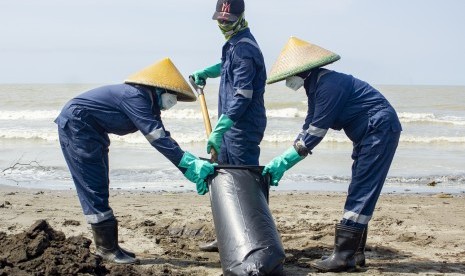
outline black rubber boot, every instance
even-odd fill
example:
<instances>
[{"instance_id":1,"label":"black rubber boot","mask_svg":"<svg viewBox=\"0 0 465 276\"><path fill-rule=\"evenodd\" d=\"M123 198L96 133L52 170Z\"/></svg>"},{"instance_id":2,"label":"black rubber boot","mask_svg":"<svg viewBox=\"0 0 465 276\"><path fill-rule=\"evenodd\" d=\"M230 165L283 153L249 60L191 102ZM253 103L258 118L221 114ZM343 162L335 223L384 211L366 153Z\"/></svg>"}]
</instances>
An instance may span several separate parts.
<instances>
[{"instance_id":1,"label":"black rubber boot","mask_svg":"<svg viewBox=\"0 0 465 276\"><path fill-rule=\"evenodd\" d=\"M135 253L127 250L121 247L118 248L125 254L133 258L137 257L136 256Z\"/></svg>"},{"instance_id":2,"label":"black rubber boot","mask_svg":"<svg viewBox=\"0 0 465 276\"><path fill-rule=\"evenodd\" d=\"M320 271L327 272L332 272L351 271L355 269L356 265L354 256L360 244L364 229L361 229L354 227L338 224L337 223L335 231L335 244L333 252L327 259L321 260L311 263L311 266L315 268Z\"/></svg>"},{"instance_id":3,"label":"black rubber boot","mask_svg":"<svg viewBox=\"0 0 465 276\"><path fill-rule=\"evenodd\" d=\"M105 260L120 264L131 264L136 263L139 261L133 257L128 255L119 247L118 242L118 226L116 220L112 219L95 224L91 224L94 240L96 248L96 255L100 256Z\"/></svg>"},{"instance_id":4,"label":"black rubber boot","mask_svg":"<svg viewBox=\"0 0 465 276\"><path fill-rule=\"evenodd\" d=\"M204 244L200 245L199 248L201 251L208 252L219 252L217 240L215 239L214 241Z\"/></svg>"},{"instance_id":5,"label":"black rubber boot","mask_svg":"<svg viewBox=\"0 0 465 276\"><path fill-rule=\"evenodd\" d=\"M368 226L363 233L361 241L359 246L354 256L356 265L358 266L362 266L362 267L366 265L365 250L367 238ZM330 255L326 255L321 258L323 260L324 260L330 257Z\"/></svg>"},{"instance_id":6,"label":"black rubber boot","mask_svg":"<svg viewBox=\"0 0 465 276\"><path fill-rule=\"evenodd\" d=\"M364 231L362 236L360 244L354 256L356 265L359 266L364 266L366 265L365 250L367 238L368 228L367 226Z\"/></svg>"}]
</instances>

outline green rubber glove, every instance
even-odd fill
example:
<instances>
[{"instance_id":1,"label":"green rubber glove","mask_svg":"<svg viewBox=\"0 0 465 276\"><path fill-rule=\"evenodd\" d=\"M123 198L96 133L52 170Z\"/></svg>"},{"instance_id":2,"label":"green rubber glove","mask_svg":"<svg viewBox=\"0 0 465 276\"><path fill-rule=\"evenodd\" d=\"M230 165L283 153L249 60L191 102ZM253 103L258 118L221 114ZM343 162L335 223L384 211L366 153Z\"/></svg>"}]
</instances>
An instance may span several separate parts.
<instances>
[{"instance_id":1,"label":"green rubber glove","mask_svg":"<svg viewBox=\"0 0 465 276\"><path fill-rule=\"evenodd\" d=\"M224 133L229 130L232 126L234 122L226 115L222 114L219 119L217 124L214 129L211 133L208 139L207 144L207 153L211 153L211 148L213 147L217 154L218 152L219 154L221 148L222 140Z\"/></svg>"},{"instance_id":2,"label":"green rubber glove","mask_svg":"<svg viewBox=\"0 0 465 276\"><path fill-rule=\"evenodd\" d=\"M278 186L278 183L286 171L305 158L300 156L297 152L293 146L288 148L284 153L276 157L267 164L263 170L262 175L269 173L271 174L271 181L270 185L274 186Z\"/></svg>"},{"instance_id":3,"label":"green rubber glove","mask_svg":"<svg viewBox=\"0 0 465 276\"><path fill-rule=\"evenodd\" d=\"M178 166L187 169L184 176L192 182L196 184L196 190L199 195L204 195L209 191L208 186L206 181L206 177L214 173L214 165L217 164L212 164L207 161L201 160L197 157L186 151L183 156Z\"/></svg>"},{"instance_id":4,"label":"green rubber glove","mask_svg":"<svg viewBox=\"0 0 465 276\"><path fill-rule=\"evenodd\" d=\"M204 69L196 71L192 74L195 83L202 86L206 84L206 79L209 78L215 78L220 76L221 72L221 62L217 64L213 65Z\"/></svg>"}]
</instances>

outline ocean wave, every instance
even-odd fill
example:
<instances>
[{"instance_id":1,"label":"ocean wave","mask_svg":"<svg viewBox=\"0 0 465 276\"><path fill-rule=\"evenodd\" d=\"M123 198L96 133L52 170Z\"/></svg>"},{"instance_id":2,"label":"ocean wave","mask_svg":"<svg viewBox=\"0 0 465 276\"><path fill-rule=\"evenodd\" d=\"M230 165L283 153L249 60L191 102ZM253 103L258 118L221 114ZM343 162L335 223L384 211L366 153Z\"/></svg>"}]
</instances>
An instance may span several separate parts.
<instances>
[{"instance_id":1,"label":"ocean wave","mask_svg":"<svg viewBox=\"0 0 465 276\"><path fill-rule=\"evenodd\" d=\"M32 110L10 111L0 111L0 120L25 120L38 121L36 120L53 121L59 114L61 110ZM202 120L203 116L200 110L190 109L182 109L178 110L168 110L162 112L162 118L179 119L189 119ZM217 118L217 112L213 110L209 110L210 119Z\"/></svg>"},{"instance_id":2,"label":"ocean wave","mask_svg":"<svg viewBox=\"0 0 465 276\"><path fill-rule=\"evenodd\" d=\"M455 137L442 136L432 137L426 137L407 135L402 135L400 139L401 144L402 143L414 143L435 144L445 144L443 143L452 144L461 144L465 143L465 137L459 137L461 136Z\"/></svg>"},{"instance_id":3,"label":"ocean wave","mask_svg":"<svg viewBox=\"0 0 465 276\"><path fill-rule=\"evenodd\" d=\"M465 118L456 116L437 116L432 113L416 113L400 112L398 114L399 118L402 123L425 123L444 124L448 124L460 126L465 126Z\"/></svg>"},{"instance_id":4,"label":"ocean wave","mask_svg":"<svg viewBox=\"0 0 465 276\"><path fill-rule=\"evenodd\" d=\"M201 110L197 109L174 109L172 110L162 111L161 114L162 120L163 118L170 119L182 119L203 120L203 116ZM210 110L209 108L208 112L210 120L211 119L217 118L217 110Z\"/></svg>"},{"instance_id":5,"label":"ocean wave","mask_svg":"<svg viewBox=\"0 0 465 276\"><path fill-rule=\"evenodd\" d=\"M268 118L305 118L308 112L300 110L297 108L284 108L282 109L268 109L266 110L266 114Z\"/></svg>"},{"instance_id":6,"label":"ocean wave","mask_svg":"<svg viewBox=\"0 0 465 276\"><path fill-rule=\"evenodd\" d=\"M20 111L0 111L0 120L29 120L33 121L40 120L53 120L57 117L61 110L22 110ZM171 119L182 119L203 120L203 116L201 110L197 109L174 109L170 110L164 111L160 114L162 118ZM305 118L306 114L306 111L302 111L296 108L285 108L281 109L275 109L267 110L267 118ZM218 118L217 113L217 109L209 109L208 111L210 119Z\"/></svg>"},{"instance_id":7,"label":"ocean wave","mask_svg":"<svg viewBox=\"0 0 465 276\"><path fill-rule=\"evenodd\" d=\"M42 120L54 120L58 115L60 111L58 110L30 110L12 111L8 111L2 110L4 111L0 111L0 120L29 120L33 121Z\"/></svg>"},{"instance_id":8,"label":"ocean wave","mask_svg":"<svg viewBox=\"0 0 465 276\"><path fill-rule=\"evenodd\" d=\"M417 185L433 186L437 185L444 184L455 186L465 186L465 175L430 175L428 176L412 176L408 177L388 176L386 179L386 184L394 184ZM303 174L298 174L288 173L284 175L283 180L286 180L299 183L306 182L317 182L340 183L348 183L352 180L350 176L336 176L322 175L318 176Z\"/></svg>"},{"instance_id":9,"label":"ocean wave","mask_svg":"<svg viewBox=\"0 0 465 276\"><path fill-rule=\"evenodd\" d=\"M9 140L28 140L32 141L36 140L49 141L58 141L58 135L55 129L50 129L46 128L40 129L9 129L0 129L0 139ZM400 143L433 144L465 144L465 137L463 136L452 137L444 136L434 136L432 137L424 136L402 135L400 139ZM180 132L171 134L173 139L175 139L179 144L198 143L204 143L206 140L206 136L205 131L201 130L196 132L184 133ZM262 143L289 143L294 141L297 133L292 133L267 131L263 139ZM138 132L122 136L110 134L111 143L134 144L146 144L147 142L144 136ZM348 144L353 143L345 136L338 132L329 132L322 141L321 143Z\"/></svg>"},{"instance_id":10,"label":"ocean wave","mask_svg":"<svg viewBox=\"0 0 465 276\"><path fill-rule=\"evenodd\" d=\"M66 167L52 166L43 166L37 161L28 162L24 161L20 161L0 171L1 178L17 182L46 181L72 181L71 175ZM164 182L171 181L187 181L181 172L175 167L157 169L118 169L109 171L112 181L133 182L149 182L160 181Z\"/></svg>"},{"instance_id":11,"label":"ocean wave","mask_svg":"<svg viewBox=\"0 0 465 276\"><path fill-rule=\"evenodd\" d=\"M57 130L53 131L49 129L34 129L36 130L30 129L0 129L0 139L11 140L32 140L57 141L58 137Z\"/></svg>"},{"instance_id":12,"label":"ocean wave","mask_svg":"<svg viewBox=\"0 0 465 276\"><path fill-rule=\"evenodd\" d=\"M446 124L461 126L465 126L465 118L457 116L438 116L432 113L417 113L401 112L397 114L402 123L423 123ZM36 121L41 120L48 121L52 121L57 117L61 110L22 110L18 111L0 110L0 120L25 120ZM188 109L174 109L161 112L161 117L166 119L193 120L203 120L203 115L199 109L186 108ZM282 108L280 109L267 109L266 113L268 118L306 118L306 110L302 110L298 108ZM217 109L208 109L210 119L214 119L218 118Z\"/></svg>"},{"instance_id":13,"label":"ocean wave","mask_svg":"<svg viewBox=\"0 0 465 276\"><path fill-rule=\"evenodd\" d=\"M0 171L0 184L4 184L5 180L8 182L21 183L38 183L45 186L57 181L72 183L69 171L66 167L52 166L42 166L37 162L22 162L11 166ZM122 183L127 187L137 187L137 185L130 185L136 183L141 186L145 185L149 186L153 183L164 183L167 189L169 185L186 185L189 189L193 189L192 183L188 182L179 170L173 166L173 167L158 169L115 169L110 171L110 177L113 183ZM400 185L406 187L432 187L436 186L441 187L456 187L463 188L465 185L465 174L454 175L436 175L414 176L388 176L386 180L386 185ZM350 176L318 175L313 175L298 173L293 173L290 171L282 177L282 181L298 183L350 183ZM36 184L36 188L39 188Z\"/></svg>"}]
</instances>

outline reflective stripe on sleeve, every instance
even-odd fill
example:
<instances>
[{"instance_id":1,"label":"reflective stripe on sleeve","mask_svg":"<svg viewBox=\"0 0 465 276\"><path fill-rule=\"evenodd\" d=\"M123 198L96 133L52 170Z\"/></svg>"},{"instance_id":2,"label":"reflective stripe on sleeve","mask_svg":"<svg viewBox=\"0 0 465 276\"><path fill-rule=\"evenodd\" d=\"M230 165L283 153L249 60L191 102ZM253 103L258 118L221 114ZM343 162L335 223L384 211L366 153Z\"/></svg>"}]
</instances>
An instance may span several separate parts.
<instances>
[{"instance_id":1,"label":"reflective stripe on sleeve","mask_svg":"<svg viewBox=\"0 0 465 276\"><path fill-rule=\"evenodd\" d=\"M87 223L93 224L101 222L109 219L113 217L114 217L113 211L111 210L109 210L109 211L101 213L96 214L92 214L86 215L85 216Z\"/></svg>"},{"instance_id":2,"label":"reflective stripe on sleeve","mask_svg":"<svg viewBox=\"0 0 465 276\"><path fill-rule=\"evenodd\" d=\"M235 92L242 95L246 98L251 99L253 95L253 90L249 90L239 89Z\"/></svg>"},{"instance_id":3,"label":"reflective stripe on sleeve","mask_svg":"<svg viewBox=\"0 0 465 276\"><path fill-rule=\"evenodd\" d=\"M371 218L371 216L362 215L351 211L345 210L343 217L344 219L352 221L356 223L363 224L368 224Z\"/></svg>"},{"instance_id":4,"label":"reflective stripe on sleeve","mask_svg":"<svg viewBox=\"0 0 465 276\"><path fill-rule=\"evenodd\" d=\"M146 135L145 136L146 139L151 143L156 140L160 138L162 138L166 136L166 135L163 129L161 128L157 128L159 129L155 129L151 132Z\"/></svg>"},{"instance_id":5,"label":"reflective stripe on sleeve","mask_svg":"<svg viewBox=\"0 0 465 276\"><path fill-rule=\"evenodd\" d=\"M329 129L323 129L315 127L311 125L310 126L307 130L307 133L314 136L322 138L325 136L328 130Z\"/></svg>"}]
</instances>

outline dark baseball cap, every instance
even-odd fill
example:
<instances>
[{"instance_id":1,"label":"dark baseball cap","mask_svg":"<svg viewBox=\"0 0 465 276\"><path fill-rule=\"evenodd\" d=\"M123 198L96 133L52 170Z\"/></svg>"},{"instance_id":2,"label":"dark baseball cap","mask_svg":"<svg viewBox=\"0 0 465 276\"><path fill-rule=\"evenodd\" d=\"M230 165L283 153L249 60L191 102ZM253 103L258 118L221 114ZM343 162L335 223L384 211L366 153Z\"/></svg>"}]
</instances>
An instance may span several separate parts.
<instances>
[{"instance_id":1,"label":"dark baseball cap","mask_svg":"<svg viewBox=\"0 0 465 276\"><path fill-rule=\"evenodd\" d=\"M219 20L236 21L240 15L244 12L244 0L218 0L217 3L216 7L216 11L211 19L215 20Z\"/></svg>"}]
</instances>

